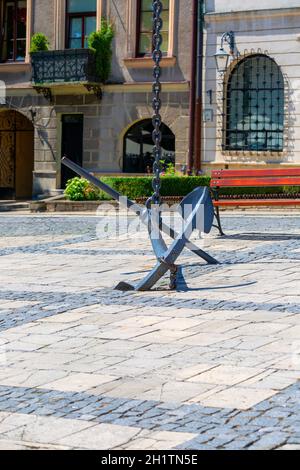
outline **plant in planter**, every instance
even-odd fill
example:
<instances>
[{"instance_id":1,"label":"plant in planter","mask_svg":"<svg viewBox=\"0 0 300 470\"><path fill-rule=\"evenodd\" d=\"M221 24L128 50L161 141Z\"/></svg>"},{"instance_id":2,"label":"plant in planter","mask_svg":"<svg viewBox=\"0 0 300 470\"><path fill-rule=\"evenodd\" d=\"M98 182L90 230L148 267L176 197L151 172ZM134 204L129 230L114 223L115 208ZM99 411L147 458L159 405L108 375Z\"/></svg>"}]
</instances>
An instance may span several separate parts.
<instances>
[{"instance_id":1,"label":"plant in planter","mask_svg":"<svg viewBox=\"0 0 300 470\"><path fill-rule=\"evenodd\" d=\"M112 57L112 43L114 36L114 29L112 24L106 20L103 19L101 23L101 30L91 33L88 40L88 45L90 49L94 50L96 57L96 73L102 83L107 81L109 77L111 71Z\"/></svg>"},{"instance_id":2,"label":"plant in planter","mask_svg":"<svg viewBox=\"0 0 300 470\"><path fill-rule=\"evenodd\" d=\"M47 36L45 34L38 32L33 35L31 40L31 44L30 53L41 52L50 50L49 49L49 40Z\"/></svg>"}]
</instances>

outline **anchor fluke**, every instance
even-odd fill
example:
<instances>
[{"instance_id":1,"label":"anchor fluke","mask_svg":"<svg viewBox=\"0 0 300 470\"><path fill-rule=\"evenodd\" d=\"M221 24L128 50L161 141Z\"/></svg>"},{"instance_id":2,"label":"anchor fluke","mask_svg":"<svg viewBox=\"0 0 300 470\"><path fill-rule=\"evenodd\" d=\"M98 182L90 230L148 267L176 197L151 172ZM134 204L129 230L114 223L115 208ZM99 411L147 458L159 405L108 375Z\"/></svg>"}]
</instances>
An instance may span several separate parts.
<instances>
[{"instance_id":1,"label":"anchor fluke","mask_svg":"<svg viewBox=\"0 0 300 470\"><path fill-rule=\"evenodd\" d=\"M117 290L125 292L130 291L134 291L135 289L135 287L125 282L121 282L113 289L116 290Z\"/></svg>"}]
</instances>

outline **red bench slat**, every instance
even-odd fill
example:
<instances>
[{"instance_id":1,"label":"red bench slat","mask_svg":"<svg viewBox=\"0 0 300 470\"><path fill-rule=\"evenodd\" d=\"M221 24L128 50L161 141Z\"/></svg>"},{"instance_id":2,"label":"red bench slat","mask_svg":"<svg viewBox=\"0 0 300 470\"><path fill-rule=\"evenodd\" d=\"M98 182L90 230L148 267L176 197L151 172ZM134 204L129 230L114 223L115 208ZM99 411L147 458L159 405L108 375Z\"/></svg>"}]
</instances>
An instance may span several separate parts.
<instances>
[{"instance_id":1,"label":"red bench slat","mask_svg":"<svg viewBox=\"0 0 300 470\"><path fill-rule=\"evenodd\" d=\"M221 178L234 178L239 177L243 178L252 177L281 177L279 176L286 177L291 177L300 176L300 168L291 168L269 169L264 169L230 170L212 170L212 179Z\"/></svg>"},{"instance_id":2,"label":"red bench slat","mask_svg":"<svg viewBox=\"0 0 300 470\"><path fill-rule=\"evenodd\" d=\"M211 179L211 187L257 187L280 186L300 186L300 177L280 178L282 177L272 177L252 178L247 177L243 178L233 178Z\"/></svg>"},{"instance_id":3,"label":"red bench slat","mask_svg":"<svg viewBox=\"0 0 300 470\"><path fill-rule=\"evenodd\" d=\"M224 207L245 206L291 206L300 205L300 199L234 199L230 200L224 200L214 201L215 207Z\"/></svg>"}]
</instances>

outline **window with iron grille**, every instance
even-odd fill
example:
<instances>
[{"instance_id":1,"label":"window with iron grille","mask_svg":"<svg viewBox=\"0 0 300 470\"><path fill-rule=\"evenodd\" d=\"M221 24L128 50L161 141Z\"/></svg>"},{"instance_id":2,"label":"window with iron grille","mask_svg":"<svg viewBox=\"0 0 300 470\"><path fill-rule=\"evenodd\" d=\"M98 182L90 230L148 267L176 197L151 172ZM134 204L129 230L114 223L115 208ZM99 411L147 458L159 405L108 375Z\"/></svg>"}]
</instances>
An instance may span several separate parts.
<instances>
[{"instance_id":1,"label":"window with iron grille","mask_svg":"<svg viewBox=\"0 0 300 470\"><path fill-rule=\"evenodd\" d=\"M152 54L153 48L152 40L153 26L153 11L152 0L137 0L137 26L136 49L136 57L144 57ZM162 33L163 41L161 49L164 55L167 55L168 51L169 41L169 23L170 9L169 0L164 0L163 5L163 10L161 14L161 17L163 21L163 26Z\"/></svg>"},{"instance_id":2,"label":"window with iron grille","mask_svg":"<svg viewBox=\"0 0 300 470\"><path fill-rule=\"evenodd\" d=\"M224 144L225 150L264 151L283 151L284 113L284 82L282 72L274 60L262 54L256 54L248 57L240 61L231 73L227 84L225 121Z\"/></svg>"}]
</instances>

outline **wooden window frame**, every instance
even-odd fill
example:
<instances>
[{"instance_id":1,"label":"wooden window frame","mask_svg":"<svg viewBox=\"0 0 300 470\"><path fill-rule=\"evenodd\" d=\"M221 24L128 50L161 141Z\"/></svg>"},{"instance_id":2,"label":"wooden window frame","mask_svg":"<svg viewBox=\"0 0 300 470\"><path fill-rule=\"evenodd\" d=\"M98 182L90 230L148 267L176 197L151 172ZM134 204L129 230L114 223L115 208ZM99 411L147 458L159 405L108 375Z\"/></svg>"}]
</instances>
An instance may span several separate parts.
<instances>
[{"instance_id":1,"label":"wooden window frame","mask_svg":"<svg viewBox=\"0 0 300 470\"><path fill-rule=\"evenodd\" d=\"M13 35L13 58L11 59L6 58L5 60L3 57L3 46L6 41L4 32L5 30L5 22L6 8L8 3L14 3L15 12L16 10L17 12L18 2L22 0L5 0L3 3L3 8L1 12L1 27L2 31L1 38L1 63L25 63L27 58L28 40L27 34L28 24L27 25L28 19L28 1L26 1L26 29L25 36L23 39L25 42L25 54L23 60L16 60L17 56L17 45L18 41L17 32L17 15L14 19L13 30L14 28Z\"/></svg>"},{"instance_id":2,"label":"wooden window frame","mask_svg":"<svg viewBox=\"0 0 300 470\"><path fill-rule=\"evenodd\" d=\"M71 23L72 19L77 18L81 18L82 22L82 31L81 44L81 48L85 48L85 19L88 18L94 17L97 23L97 9L96 7L96 11L85 12L69 13L68 9L69 5L69 0L66 0L66 30L65 45L66 49L70 49L70 35Z\"/></svg>"},{"instance_id":3,"label":"wooden window frame","mask_svg":"<svg viewBox=\"0 0 300 470\"><path fill-rule=\"evenodd\" d=\"M136 0L136 23L135 46L135 58L144 59L151 57L151 54L141 53L139 49L140 47L140 39L142 31L141 30L141 19L143 11L142 10L142 0ZM171 34L173 34L173 29L171 25L173 25L174 17L174 10L173 1L171 0L169 2L169 26L168 35L169 35L167 52L163 53L163 57L170 57L170 49L172 49L172 45L170 48ZM172 50L171 53L172 56Z\"/></svg>"}]
</instances>

